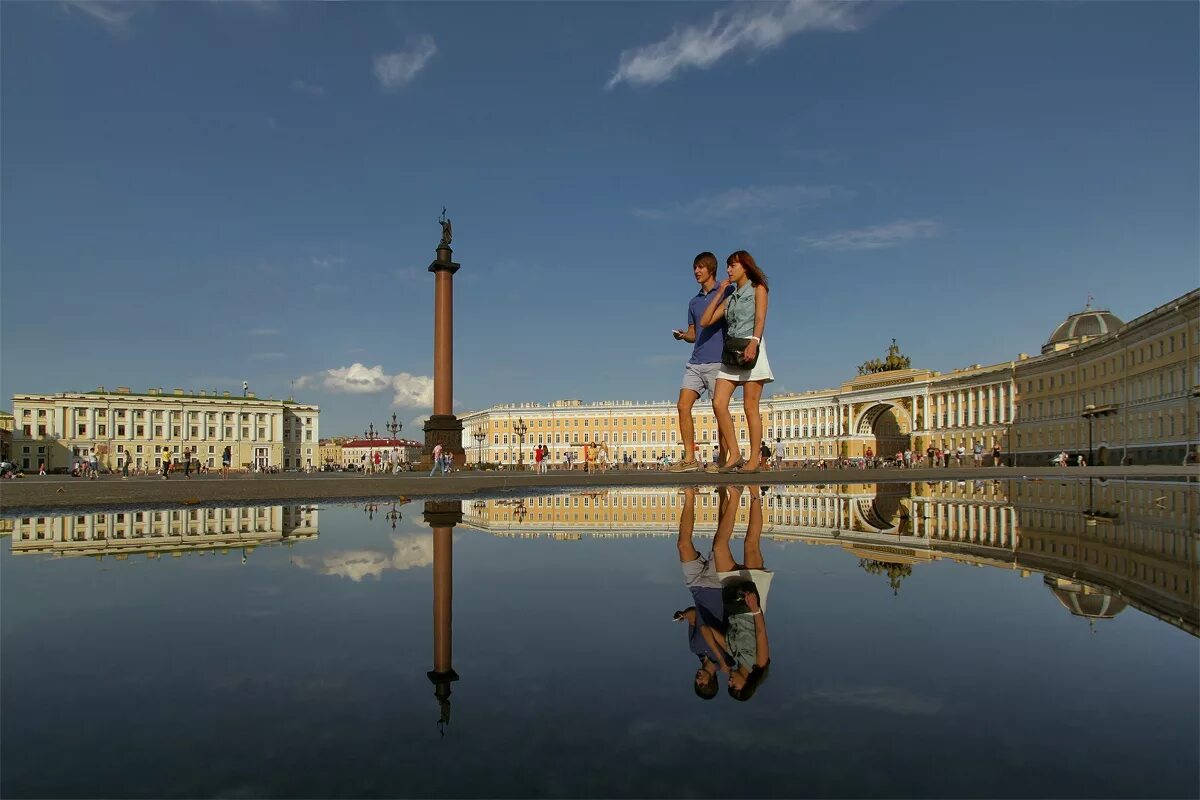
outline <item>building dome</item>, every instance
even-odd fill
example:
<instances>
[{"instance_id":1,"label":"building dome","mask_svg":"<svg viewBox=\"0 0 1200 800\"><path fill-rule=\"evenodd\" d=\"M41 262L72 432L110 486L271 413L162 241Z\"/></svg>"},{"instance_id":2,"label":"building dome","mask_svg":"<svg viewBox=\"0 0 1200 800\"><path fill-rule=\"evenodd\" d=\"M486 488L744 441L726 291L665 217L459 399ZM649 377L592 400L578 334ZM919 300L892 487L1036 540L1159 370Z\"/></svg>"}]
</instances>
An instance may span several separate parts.
<instances>
[{"instance_id":1,"label":"building dome","mask_svg":"<svg viewBox=\"0 0 1200 800\"><path fill-rule=\"evenodd\" d=\"M1098 591L1079 583L1065 579L1044 576L1043 581L1060 603L1073 615L1090 618L1110 619L1127 607L1127 603L1119 597Z\"/></svg>"},{"instance_id":2,"label":"building dome","mask_svg":"<svg viewBox=\"0 0 1200 800\"><path fill-rule=\"evenodd\" d=\"M1093 309L1090 303L1081 311L1070 315L1055 329L1042 348L1042 354L1051 352L1101 336L1114 332L1125 323L1107 309L1099 310Z\"/></svg>"}]
</instances>

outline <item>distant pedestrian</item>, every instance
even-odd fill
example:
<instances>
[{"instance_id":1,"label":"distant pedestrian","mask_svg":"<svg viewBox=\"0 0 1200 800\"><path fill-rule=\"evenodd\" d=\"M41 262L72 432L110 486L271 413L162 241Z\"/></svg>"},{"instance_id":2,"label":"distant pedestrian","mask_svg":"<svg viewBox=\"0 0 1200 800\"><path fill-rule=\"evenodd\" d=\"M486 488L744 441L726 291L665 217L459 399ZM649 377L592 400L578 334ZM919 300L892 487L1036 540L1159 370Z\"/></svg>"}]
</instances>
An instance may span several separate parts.
<instances>
[{"instance_id":1,"label":"distant pedestrian","mask_svg":"<svg viewBox=\"0 0 1200 800\"><path fill-rule=\"evenodd\" d=\"M226 446L223 451L221 463L221 478L227 478L231 463L232 456L231 455L231 446Z\"/></svg>"},{"instance_id":2,"label":"distant pedestrian","mask_svg":"<svg viewBox=\"0 0 1200 800\"><path fill-rule=\"evenodd\" d=\"M39 464L39 476L45 476L46 474L45 462L41 461Z\"/></svg>"},{"instance_id":3,"label":"distant pedestrian","mask_svg":"<svg viewBox=\"0 0 1200 800\"><path fill-rule=\"evenodd\" d=\"M957 448L955 452L956 466L963 466L965 463L966 451L965 446L960 444Z\"/></svg>"},{"instance_id":4,"label":"distant pedestrian","mask_svg":"<svg viewBox=\"0 0 1200 800\"><path fill-rule=\"evenodd\" d=\"M184 449L183 453L184 463L184 470L185 478L190 480L190 474L192 466L191 451L190 449Z\"/></svg>"},{"instance_id":5,"label":"distant pedestrian","mask_svg":"<svg viewBox=\"0 0 1200 800\"><path fill-rule=\"evenodd\" d=\"M974 465L977 467L981 467L983 463L984 449L981 441L977 441L973 448Z\"/></svg>"},{"instance_id":6,"label":"distant pedestrian","mask_svg":"<svg viewBox=\"0 0 1200 800\"><path fill-rule=\"evenodd\" d=\"M936 450L931 444L926 450L926 456L927 460L926 463L928 467L932 467L936 466L935 459Z\"/></svg>"},{"instance_id":7,"label":"distant pedestrian","mask_svg":"<svg viewBox=\"0 0 1200 800\"><path fill-rule=\"evenodd\" d=\"M90 459L89 465L90 467L90 473L89 475L90 479L95 479L99 474L99 470L100 468L98 456L93 454Z\"/></svg>"},{"instance_id":8,"label":"distant pedestrian","mask_svg":"<svg viewBox=\"0 0 1200 800\"><path fill-rule=\"evenodd\" d=\"M1001 458L1002 452L1000 446L997 444L992 447L992 454L993 466L997 467L1001 466Z\"/></svg>"},{"instance_id":9,"label":"distant pedestrian","mask_svg":"<svg viewBox=\"0 0 1200 800\"><path fill-rule=\"evenodd\" d=\"M169 473L171 462L171 450L165 446L162 451L162 478L166 481L169 477Z\"/></svg>"},{"instance_id":10,"label":"distant pedestrian","mask_svg":"<svg viewBox=\"0 0 1200 800\"><path fill-rule=\"evenodd\" d=\"M435 445L432 454L432 468L430 474L431 478L435 472L440 472L441 475L445 476L445 466L442 459L443 447L441 443Z\"/></svg>"}]
</instances>

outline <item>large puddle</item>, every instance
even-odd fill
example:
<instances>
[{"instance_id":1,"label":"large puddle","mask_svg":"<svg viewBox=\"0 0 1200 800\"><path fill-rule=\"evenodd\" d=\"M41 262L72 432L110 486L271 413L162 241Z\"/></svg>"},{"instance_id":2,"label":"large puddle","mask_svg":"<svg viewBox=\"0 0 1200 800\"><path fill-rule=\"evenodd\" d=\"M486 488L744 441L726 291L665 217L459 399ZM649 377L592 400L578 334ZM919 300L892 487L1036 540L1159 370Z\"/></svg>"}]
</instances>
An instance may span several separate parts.
<instances>
[{"instance_id":1,"label":"large puddle","mask_svg":"<svg viewBox=\"0 0 1200 800\"><path fill-rule=\"evenodd\" d=\"M1200 794L1200 650L1197 645L1198 494L1194 482L1045 481L677 490L625 490L444 502L129 511L0 520L9 542L0 548L1 793L5 797L90 797L931 796L1120 797Z\"/></svg>"}]
</instances>

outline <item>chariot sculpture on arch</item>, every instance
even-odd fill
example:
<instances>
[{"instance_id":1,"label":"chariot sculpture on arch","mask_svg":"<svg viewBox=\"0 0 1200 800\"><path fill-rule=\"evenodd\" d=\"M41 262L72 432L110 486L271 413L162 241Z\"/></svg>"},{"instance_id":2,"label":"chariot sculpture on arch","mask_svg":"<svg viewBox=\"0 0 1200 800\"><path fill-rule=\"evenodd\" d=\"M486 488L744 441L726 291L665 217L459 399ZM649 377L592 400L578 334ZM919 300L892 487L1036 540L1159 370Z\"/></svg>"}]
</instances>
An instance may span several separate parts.
<instances>
[{"instance_id":1,"label":"chariot sculpture on arch","mask_svg":"<svg viewBox=\"0 0 1200 800\"><path fill-rule=\"evenodd\" d=\"M446 214L446 207L443 207L441 216L438 221L442 229L441 239L439 244L449 246L452 240L452 224L450 219Z\"/></svg>"}]
</instances>

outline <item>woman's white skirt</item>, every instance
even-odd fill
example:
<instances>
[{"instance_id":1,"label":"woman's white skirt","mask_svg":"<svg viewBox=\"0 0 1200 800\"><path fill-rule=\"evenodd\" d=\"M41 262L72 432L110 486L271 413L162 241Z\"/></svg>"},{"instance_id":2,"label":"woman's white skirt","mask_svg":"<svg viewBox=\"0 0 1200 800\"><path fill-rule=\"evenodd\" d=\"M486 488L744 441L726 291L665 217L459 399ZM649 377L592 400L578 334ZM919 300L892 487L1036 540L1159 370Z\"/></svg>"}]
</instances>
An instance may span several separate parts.
<instances>
[{"instance_id":1,"label":"woman's white skirt","mask_svg":"<svg viewBox=\"0 0 1200 800\"><path fill-rule=\"evenodd\" d=\"M772 382L774 378L767 355L766 338L759 344L757 361L753 368L746 370L734 370L724 364L716 377L737 383L752 381L757 382Z\"/></svg>"}]
</instances>

